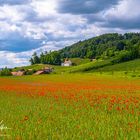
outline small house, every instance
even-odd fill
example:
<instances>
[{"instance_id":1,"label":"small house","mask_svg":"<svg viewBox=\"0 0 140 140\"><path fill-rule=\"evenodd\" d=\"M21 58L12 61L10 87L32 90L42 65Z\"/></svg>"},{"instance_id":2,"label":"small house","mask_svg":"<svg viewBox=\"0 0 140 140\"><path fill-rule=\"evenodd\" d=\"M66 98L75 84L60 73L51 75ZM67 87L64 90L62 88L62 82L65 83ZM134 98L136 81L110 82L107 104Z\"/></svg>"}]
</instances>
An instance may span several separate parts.
<instances>
[{"instance_id":1,"label":"small house","mask_svg":"<svg viewBox=\"0 0 140 140\"><path fill-rule=\"evenodd\" d=\"M61 64L61 66L66 66L67 67L72 66L72 64L71 60L65 59L64 63Z\"/></svg>"}]
</instances>

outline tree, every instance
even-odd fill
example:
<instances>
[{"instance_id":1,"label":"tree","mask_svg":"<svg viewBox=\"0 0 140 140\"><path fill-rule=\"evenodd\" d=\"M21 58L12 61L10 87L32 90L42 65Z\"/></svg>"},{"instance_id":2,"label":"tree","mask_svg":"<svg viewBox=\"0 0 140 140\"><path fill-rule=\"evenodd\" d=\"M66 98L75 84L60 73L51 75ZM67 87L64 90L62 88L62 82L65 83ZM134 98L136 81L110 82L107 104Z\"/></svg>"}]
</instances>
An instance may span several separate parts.
<instances>
[{"instance_id":1,"label":"tree","mask_svg":"<svg viewBox=\"0 0 140 140\"><path fill-rule=\"evenodd\" d=\"M93 57L94 59L95 53L95 52L90 50L88 52L87 50L86 58L92 59Z\"/></svg>"},{"instance_id":2,"label":"tree","mask_svg":"<svg viewBox=\"0 0 140 140\"><path fill-rule=\"evenodd\" d=\"M43 52L40 54L40 63L45 64L45 56Z\"/></svg>"},{"instance_id":3,"label":"tree","mask_svg":"<svg viewBox=\"0 0 140 140\"><path fill-rule=\"evenodd\" d=\"M33 59L32 57L29 61L31 64L32 66L34 63Z\"/></svg>"},{"instance_id":4,"label":"tree","mask_svg":"<svg viewBox=\"0 0 140 140\"><path fill-rule=\"evenodd\" d=\"M31 59L29 60L33 66L34 63L35 64L39 64L40 62L40 58L38 57L36 52L33 53L35 54L33 54Z\"/></svg>"},{"instance_id":5,"label":"tree","mask_svg":"<svg viewBox=\"0 0 140 140\"><path fill-rule=\"evenodd\" d=\"M34 64L39 64L40 62L40 58L38 57L36 52L34 52L33 57Z\"/></svg>"},{"instance_id":6,"label":"tree","mask_svg":"<svg viewBox=\"0 0 140 140\"><path fill-rule=\"evenodd\" d=\"M59 65L61 64L61 58L60 54L56 51L55 51L51 53L52 63L52 64Z\"/></svg>"}]
</instances>

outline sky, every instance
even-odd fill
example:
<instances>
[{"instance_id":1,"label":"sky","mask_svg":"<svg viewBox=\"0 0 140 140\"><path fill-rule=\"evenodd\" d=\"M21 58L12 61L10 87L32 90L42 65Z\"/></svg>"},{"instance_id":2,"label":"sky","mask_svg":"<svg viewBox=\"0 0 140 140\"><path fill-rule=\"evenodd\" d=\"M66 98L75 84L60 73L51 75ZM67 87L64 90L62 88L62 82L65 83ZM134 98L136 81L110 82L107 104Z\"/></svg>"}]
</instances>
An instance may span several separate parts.
<instances>
[{"instance_id":1,"label":"sky","mask_svg":"<svg viewBox=\"0 0 140 140\"><path fill-rule=\"evenodd\" d=\"M0 68L8 66L10 68L14 67L19 66L29 65L29 59L34 52L39 53L43 51L58 50L66 46L68 46L76 42L90 38L96 36L107 33L111 33L118 32L116 33L136 32L140 32L140 0L0 0Z\"/></svg>"}]
</instances>

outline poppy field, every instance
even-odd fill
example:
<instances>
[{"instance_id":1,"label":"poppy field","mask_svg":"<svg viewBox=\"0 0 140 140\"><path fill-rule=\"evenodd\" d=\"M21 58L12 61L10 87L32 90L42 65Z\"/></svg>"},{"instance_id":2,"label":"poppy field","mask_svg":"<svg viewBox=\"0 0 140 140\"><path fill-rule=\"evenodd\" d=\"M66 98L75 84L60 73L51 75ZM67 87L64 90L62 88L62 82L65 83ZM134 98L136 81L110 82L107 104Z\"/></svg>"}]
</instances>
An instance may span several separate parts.
<instances>
[{"instance_id":1,"label":"poppy field","mask_svg":"<svg viewBox=\"0 0 140 140\"><path fill-rule=\"evenodd\" d=\"M0 139L5 140L74 140L140 140L140 78L110 76L105 75L87 74L53 74L51 75L32 76L14 77L4 77L0 78Z\"/></svg>"}]
</instances>

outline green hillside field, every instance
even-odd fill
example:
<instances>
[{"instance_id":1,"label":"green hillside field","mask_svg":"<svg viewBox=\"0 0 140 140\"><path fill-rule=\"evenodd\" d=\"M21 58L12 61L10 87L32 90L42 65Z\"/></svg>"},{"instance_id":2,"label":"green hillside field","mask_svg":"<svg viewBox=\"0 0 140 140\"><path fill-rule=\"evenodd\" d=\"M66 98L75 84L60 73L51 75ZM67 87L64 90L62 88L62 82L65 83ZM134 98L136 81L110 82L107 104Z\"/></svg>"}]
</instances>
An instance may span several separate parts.
<instances>
[{"instance_id":1,"label":"green hillside field","mask_svg":"<svg viewBox=\"0 0 140 140\"><path fill-rule=\"evenodd\" d=\"M140 59L135 59L137 60L134 60L126 62L113 65L109 66L105 66L105 67L97 69L100 71L139 71L140 69Z\"/></svg>"},{"instance_id":2,"label":"green hillside field","mask_svg":"<svg viewBox=\"0 0 140 140\"><path fill-rule=\"evenodd\" d=\"M119 72L120 74L121 72L126 74L127 73L139 74L140 68L140 59L138 59L130 61L117 64L115 64L113 65L111 61L112 61L112 59L108 59L110 60L98 61L89 62L86 59L85 63L87 61L88 63L86 63L80 65L68 67L57 66L51 65L39 64L28 66L23 67L19 67L15 69L12 70L15 71L21 69L26 69L24 70L33 69L38 70L44 68L46 66L53 67L54 69L53 73L51 74L68 73L84 73L82 72L87 73L87 72L89 73L93 73L97 72L101 73L105 72L104 73L110 72L109 73Z\"/></svg>"}]
</instances>

